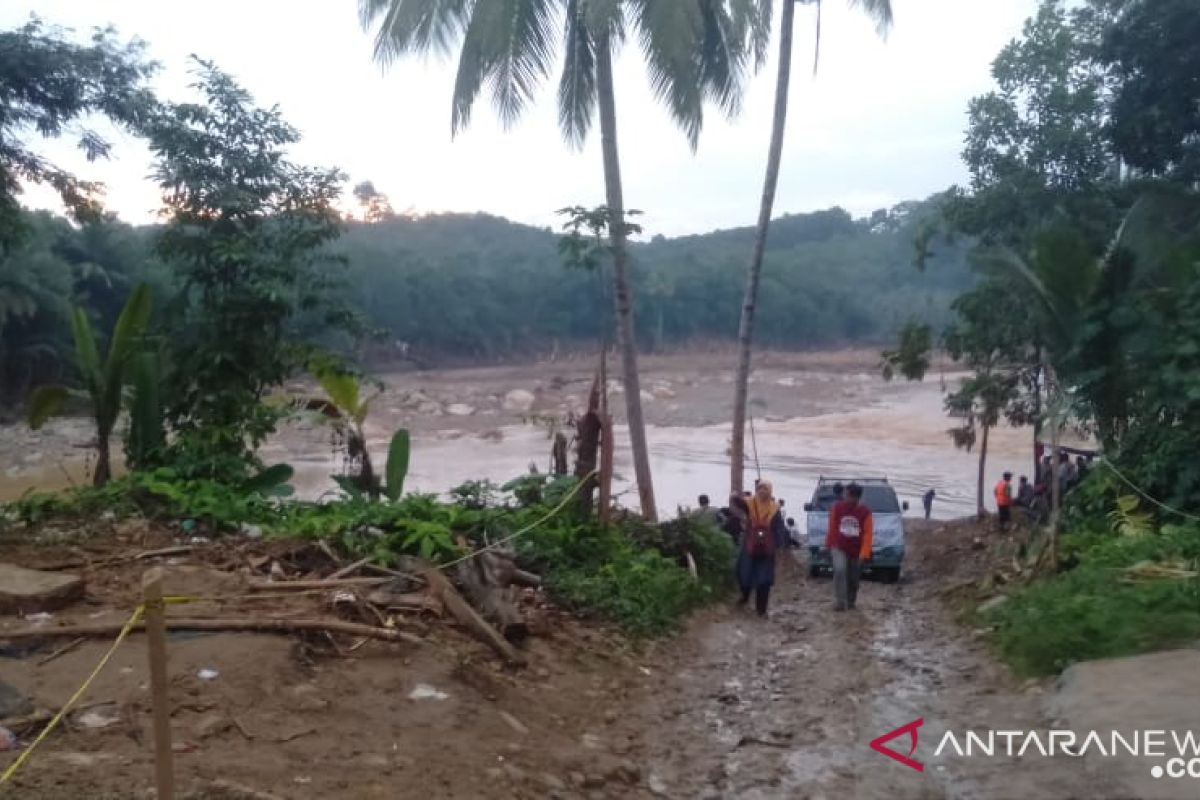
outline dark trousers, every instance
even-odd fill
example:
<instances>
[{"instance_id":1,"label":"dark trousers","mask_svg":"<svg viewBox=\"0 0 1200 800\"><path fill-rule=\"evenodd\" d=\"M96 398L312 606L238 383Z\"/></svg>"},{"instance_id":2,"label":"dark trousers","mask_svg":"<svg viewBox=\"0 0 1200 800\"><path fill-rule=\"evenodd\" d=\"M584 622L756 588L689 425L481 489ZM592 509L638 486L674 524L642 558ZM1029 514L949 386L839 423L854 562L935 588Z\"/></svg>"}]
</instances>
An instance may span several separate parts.
<instances>
[{"instance_id":1,"label":"dark trousers","mask_svg":"<svg viewBox=\"0 0 1200 800\"><path fill-rule=\"evenodd\" d=\"M771 587L770 585L759 585L753 589L755 596L755 604L756 610L759 615L765 616L767 612ZM741 602L744 604L748 602L751 593L750 589L743 588Z\"/></svg>"},{"instance_id":2,"label":"dark trousers","mask_svg":"<svg viewBox=\"0 0 1200 800\"><path fill-rule=\"evenodd\" d=\"M861 564L858 554L850 555L838 549L834 549L830 552L833 571L833 582L835 593L835 610L841 610L854 609L859 588Z\"/></svg>"},{"instance_id":3,"label":"dark trousers","mask_svg":"<svg viewBox=\"0 0 1200 800\"><path fill-rule=\"evenodd\" d=\"M998 520L1000 530L1006 530L1012 518L1011 505L998 506Z\"/></svg>"}]
</instances>

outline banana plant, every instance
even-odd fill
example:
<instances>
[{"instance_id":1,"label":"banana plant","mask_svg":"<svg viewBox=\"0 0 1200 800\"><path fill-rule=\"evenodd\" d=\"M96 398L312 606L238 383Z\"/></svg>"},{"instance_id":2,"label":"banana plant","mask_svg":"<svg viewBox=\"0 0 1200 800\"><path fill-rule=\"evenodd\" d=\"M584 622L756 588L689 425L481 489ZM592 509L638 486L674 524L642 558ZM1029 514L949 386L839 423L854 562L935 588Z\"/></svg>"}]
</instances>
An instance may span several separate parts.
<instances>
[{"instance_id":1,"label":"banana plant","mask_svg":"<svg viewBox=\"0 0 1200 800\"><path fill-rule=\"evenodd\" d=\"M409 431L405 429L398 430L391 439L382 482L373 465L367 443L364 427L372 402L379 393L363 398L358 379L353 374L325 365L311 365L310 370L328 397L307 399L303 404L308 410L320 412L343 437L351 467L350 474L333 476L334 480L343 491L352 496L367 496L376 501L381 494L394 501L401 497L409 466L411 443Z\"/></svg>"},{"instance_id":2,"label":"banana plant","mask_svg":"<svg viewBox=\"0 0 1200 800\"><path fill-rule=\"evenodd\" d=\"M131 293L116 322L109 341L107 354L102 361L93 328L85 310L77 306L72 309L71 321L76 363L83 387L80 391L61 385L45 385L34 390L29 399L28 421L31 428L38 429L50 418L62 412L70 398L79 397L89 401L96 428L97 461L93 478L93 485L102 486L111 478L111 435L122 407L124 390L131 364L140 349L152 313L152 297L148 286L140 284Z\"/></svg>"}]
</instances>

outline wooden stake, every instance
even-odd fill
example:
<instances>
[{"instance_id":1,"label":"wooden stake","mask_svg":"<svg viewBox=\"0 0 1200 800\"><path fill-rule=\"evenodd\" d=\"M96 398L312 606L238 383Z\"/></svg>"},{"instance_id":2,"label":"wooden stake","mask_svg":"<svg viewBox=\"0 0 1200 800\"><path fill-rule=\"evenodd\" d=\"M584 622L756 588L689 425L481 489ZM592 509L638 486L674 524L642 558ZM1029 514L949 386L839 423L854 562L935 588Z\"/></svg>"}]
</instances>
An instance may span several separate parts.
<instances>
[{"instance_id":1,"label":"wooden stake","mask_svg":"<svg viewBox=\"0 0 1200 800\"><path fill-rule=\"evenodd\" d=\"M173 760L170 724L170 708L168 696L168 684L165 617L162 592L163 574L161 569L155 568L146 572L143 577L144 615L147 634L154 727L156 786L158 800L174 800Z\"/></svg>"}]
</instances>

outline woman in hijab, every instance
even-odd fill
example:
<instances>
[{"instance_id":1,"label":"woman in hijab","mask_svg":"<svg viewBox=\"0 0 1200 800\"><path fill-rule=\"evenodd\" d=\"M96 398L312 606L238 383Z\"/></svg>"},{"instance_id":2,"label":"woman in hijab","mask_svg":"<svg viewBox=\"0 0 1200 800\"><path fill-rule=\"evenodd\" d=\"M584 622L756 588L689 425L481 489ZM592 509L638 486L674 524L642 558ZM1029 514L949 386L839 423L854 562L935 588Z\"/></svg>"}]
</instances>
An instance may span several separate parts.
<instances>
[{"instance_id":1,"label":"woman in hijab","mask_svg":"<svg viewBox=\"0 0 1200 800\"><path fill-rule=\"evenodd\" d=\"M756 612L762 617L766 616L771 587L774 583L776 554L786 548L788 536L786 525L778 503L773 496L773 487L769 481L763 480L757 484L755 492L748 502L748 517L741 543L737 565L737 575L741 591L741 603L746 604L752 591L755 595Z\"/></svg>"}]
</instances>

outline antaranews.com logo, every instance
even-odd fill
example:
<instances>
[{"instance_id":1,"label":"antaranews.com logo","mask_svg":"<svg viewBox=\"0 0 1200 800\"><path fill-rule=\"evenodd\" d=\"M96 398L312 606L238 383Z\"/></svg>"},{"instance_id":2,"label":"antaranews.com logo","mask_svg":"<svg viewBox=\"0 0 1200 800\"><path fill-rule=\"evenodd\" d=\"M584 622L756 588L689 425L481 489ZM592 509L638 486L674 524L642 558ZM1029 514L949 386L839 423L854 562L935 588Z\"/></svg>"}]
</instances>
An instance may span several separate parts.
<instances>
[{"instance_id":1,"label":"antaranews.com logo","mask_svg":"<svg viewBox=\"0 0 1200 800\"><path fill-rule=\"evenodd\" d=\"M1009 758L1036 757L1082 757L1090 755L1104 758L1131 757L1150 760L1149 771L1153 778L1200 779L1200 732L1167 730L1093 731L1082 733L1069 730L991 730L959 732L946 730L934 751L934 756ZM870 748L910 769L924 772L924 764L914 758L919 742L919 729L925 724L922 717L871 740ZM888 743L907 736L907 753L891 748Z\"/></svg>"}]
</instances>

